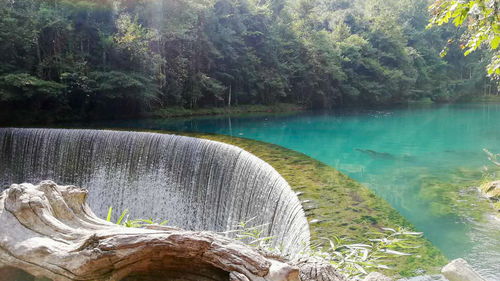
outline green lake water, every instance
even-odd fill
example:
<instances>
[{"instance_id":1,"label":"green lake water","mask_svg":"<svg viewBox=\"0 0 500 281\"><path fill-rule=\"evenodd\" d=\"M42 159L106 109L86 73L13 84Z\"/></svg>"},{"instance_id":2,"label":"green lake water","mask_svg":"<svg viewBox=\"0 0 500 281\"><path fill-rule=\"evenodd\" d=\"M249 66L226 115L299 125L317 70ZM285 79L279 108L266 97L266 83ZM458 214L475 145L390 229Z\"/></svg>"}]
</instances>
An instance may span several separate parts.
<instances>
[{"instance_id":1,"label":"green lake water","mask_svg":"<svg viewBox=\"0 0 500 281\"><path fill-rule=\"evenodd\" d=\"M483 147L495 152L500 152L500 104L460 104L455 105L416 107L381 110L354 110L323 112L305 112L284 115L262 114L251 116L178 119L150 119L101 123L100 126L206 132L250 138L280 145L306 154L336 168L369 187L386 200L413 224L450 259L460 257L467 259L478 271L490 280L500 280L500 222L492 218L490 207L486 201L480 198L475 188L470 187L481 179L481 168L488 163Z\"/></svg>"}]
</instances>

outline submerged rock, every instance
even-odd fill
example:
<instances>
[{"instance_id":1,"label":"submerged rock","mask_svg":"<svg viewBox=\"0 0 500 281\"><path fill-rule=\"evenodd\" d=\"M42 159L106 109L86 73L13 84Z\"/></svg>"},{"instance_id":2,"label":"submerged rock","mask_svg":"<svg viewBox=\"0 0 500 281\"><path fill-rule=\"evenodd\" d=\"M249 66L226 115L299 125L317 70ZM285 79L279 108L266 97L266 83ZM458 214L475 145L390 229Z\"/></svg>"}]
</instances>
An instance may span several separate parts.
<instances>
[{"instance_id":1,"label":"submerged rock","mask_svg":"<svg viewBox=\"0 0 500 281\"><path fill-rule=\"evenodd\" d=\"M496 201L500 200L500 180L496 180L498 181L494 181L483 184L480 188L483 193L488 199Z\"/></svg>"},{"instance_id":2,"label":"submerged rock","mask_svg":"<svg viewBox=\"0 0 500 281\"><path fill-rule=\"evenodd\" d=\"M493 203L493 208L500 212L500 180L489 182L482 184L479 188L482 194Z\"/></svg>"}]
</instances>

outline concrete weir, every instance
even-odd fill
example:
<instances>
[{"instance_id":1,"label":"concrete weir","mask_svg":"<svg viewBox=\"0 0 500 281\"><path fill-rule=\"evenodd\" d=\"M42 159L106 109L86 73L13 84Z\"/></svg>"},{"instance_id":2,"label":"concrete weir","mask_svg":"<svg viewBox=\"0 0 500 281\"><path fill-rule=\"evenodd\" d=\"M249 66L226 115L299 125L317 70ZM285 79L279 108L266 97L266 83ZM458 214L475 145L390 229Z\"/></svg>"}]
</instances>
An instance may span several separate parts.
<instances>
[{"instance_id":1,"label":"concrete weir","mask_svg":"<svg viewBox=\"0 0 500 281\"><path fill-rule=\"evenodd\" d=\"M251 219L251 225L264 225L264 236L275 236L275 243L283 248L286 253L293 255L309 243L309 227L299 200L286 181L271 166L255 156L235 146L208 140L165 134L100 130L38 129L0 128L0 184L5 187L13 183L29 182L36 183L42 180L52 180L60 184L72 184L89 189L89 204L99 217L105 217L110 205L118 212L127 208L131 218L154 218L169 220L169 224L191 230L228 231L239 222Z\"/></svg>"}]
</instances>

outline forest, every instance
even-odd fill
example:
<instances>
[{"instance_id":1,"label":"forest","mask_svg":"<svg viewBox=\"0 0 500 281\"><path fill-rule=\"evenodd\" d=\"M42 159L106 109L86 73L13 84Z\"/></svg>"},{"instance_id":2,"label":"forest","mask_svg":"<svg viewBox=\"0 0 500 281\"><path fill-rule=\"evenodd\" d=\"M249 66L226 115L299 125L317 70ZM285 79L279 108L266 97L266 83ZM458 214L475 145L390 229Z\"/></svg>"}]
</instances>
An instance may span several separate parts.
<instances>
[{"instance_id":1,"label":"forest","mask_svg":"<svg viewBox=\"0 0 500 281\"><path fill-rule=\"evenodd\" d=\"M272 105L287 103L310 109L329 109L337 107L389 105L420 101L449 102L498 93L496 82L488 77L486 69L493 55L491 50L478 50L465 57L458 38L465 28L449 24L426 29L431 17L428 0L84 0L0 0L0 120L7 122L51 122L149 116L166 108L181 108L196 109L245 105Z\"/></svg>"}]
</instances>

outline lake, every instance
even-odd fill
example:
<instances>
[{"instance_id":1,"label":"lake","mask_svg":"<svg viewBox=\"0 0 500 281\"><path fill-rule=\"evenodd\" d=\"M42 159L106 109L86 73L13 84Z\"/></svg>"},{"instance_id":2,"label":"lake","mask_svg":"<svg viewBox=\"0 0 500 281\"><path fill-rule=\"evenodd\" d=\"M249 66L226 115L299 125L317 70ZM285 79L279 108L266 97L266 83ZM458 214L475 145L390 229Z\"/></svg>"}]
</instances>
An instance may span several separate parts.
<instances>
[{"instance_id":1,"label":"lake","mask_svg":"<svg viewBox=\"0 0 500 281\"><path fill-rule=\"evenodd\" d=\"M491 280L500 280L500 222L494 219L488 202L481 198L473 186L481 179L483 166L490 165L482 149L486 148L493 152L500 152L500 104L454 104L372 110L363 109L321 112L302 112L290 114L263 114L233 117L226 116L195 118L149 119L98 123L99 126L205 132L230 135L268 142L301 152L334 167L367 186L386 200L413 224L450 259L460 257L466 258L481 274Z\"/></svg>"}]
</instances>

